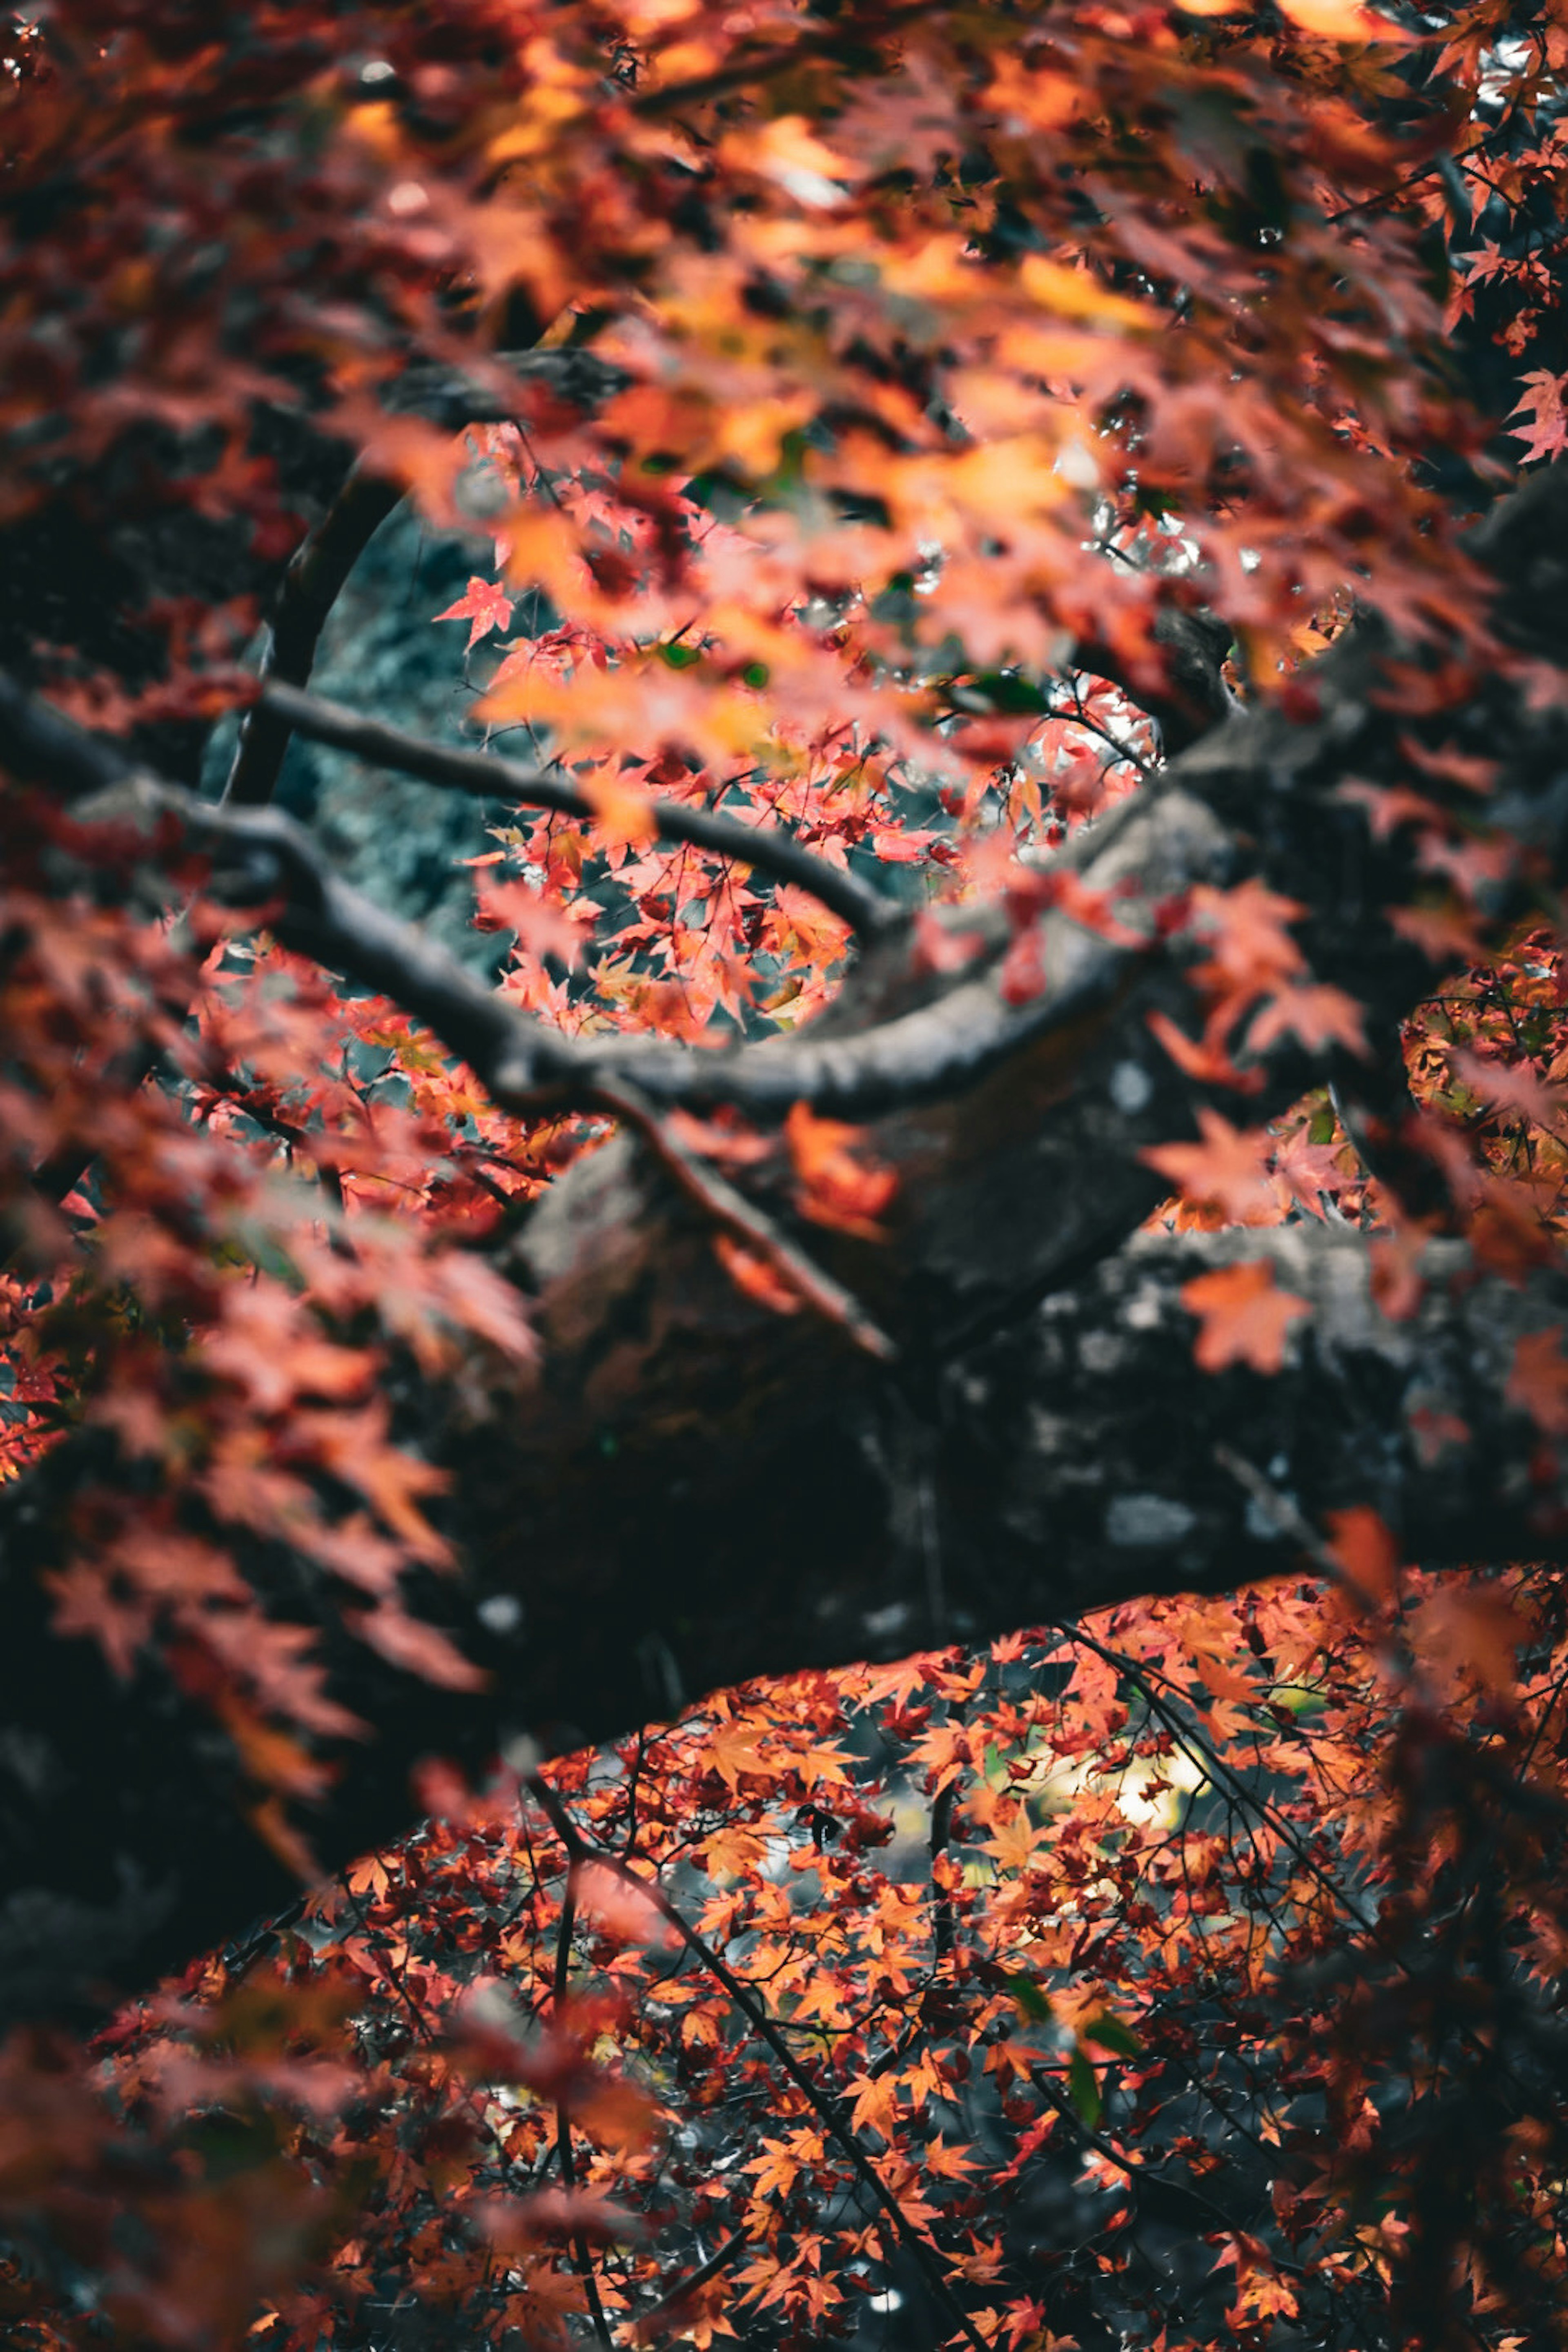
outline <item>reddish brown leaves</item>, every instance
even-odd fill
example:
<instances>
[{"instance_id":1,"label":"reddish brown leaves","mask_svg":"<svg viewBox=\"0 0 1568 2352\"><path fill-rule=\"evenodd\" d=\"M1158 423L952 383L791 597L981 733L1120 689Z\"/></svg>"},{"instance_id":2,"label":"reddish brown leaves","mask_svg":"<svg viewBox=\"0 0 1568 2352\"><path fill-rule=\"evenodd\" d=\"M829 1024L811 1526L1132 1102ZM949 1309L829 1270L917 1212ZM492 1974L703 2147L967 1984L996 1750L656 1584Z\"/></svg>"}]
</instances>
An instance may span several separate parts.
<instances>
[{"instance_id":1,"label":"reddish brown leaves","mask_svg":"<svg viewBox=\"0 0 1568 2352\"><path fill-rule=\"evenodd\" d=\"M1381 1219L1380 1297L1415 1316L1422 1233L1390 1212L1321 1087L1268 1133L1231 1123L1202 1090L1261 1088L1263 1057L1361 1055L1363 1009L1309 967L1307 907L1253 876L1158 909L1152 939L1043 854L1145 782L1171 671L1155 620L1201 597L1237 634L1224 684L1317 725L1317 688L1289 674L1363 601L1414 636L1398 772L1343 791L1379 857L1411 856L1419 897L1363 915L1429 952L1443 985L1409 1028L1412 1128L1479 1261L1526 1276L1568 1237L1563 965L1549 930L1494 936L1500 894L1546 887L1489 817L1490 747L1442 718L1493 659L1430 450L1487 479L1499 418L1465 415L1455 387L1548 349L1563 181L1561 23L1508 39L1499 7L1458 8L1391 78L1405 34L1352 0L1283 0L1278 9L1059 6L822 9L257 6L231 40L197 12L130 0L8 32L0 529L25 522L17 656L107 730L214 712L337 463L408 484L431 519L493 529L496 559L438 618L466 620L481 724L531 729L592 814L512 813L477 889L483 925L512 933L506 994L558 1029L719 1045L822 1013L850 957L847 926L804 888L656 835L654 797L767 824L920 906L931 974L952 977L995 935L1004 1002L1039 1001L1047 908L1133 954L1175 947L1194 1001L1155 1027L1194 1092L1198 1138L1150 1150L1187 1226ZM1327 1527L1353 1612L1292 1581L1233 1601L1150 1603L1056 1636L714 1700L626 1753L552 1767L574 1833L679 1890L697 1938L674 1963L609 1861L584 1863L533 1793L478 1800L433 1763L423 1832L321 1897L271 1978L213 1963L114 2041L112 2109L49 2049L1 2053L0 2189L30 2248L66 2248L69 2293L6 2271L6 2313L52 2346L100 2336L317 2347L415 2305L465 2343L555 2342L678 2323L700 2350L734 2327L821 2341L921 2263L948 2335L1014 2352L1125 2342L1542 2340L1562 2315L1510 2305L1559 2257L1565 2156L1556 2111L1493 2113L1540 2077L1499 2053L1561 1980L1560 1598L1546 1579L1424 1580L1367 1502ZM196 950L148 912L145 844L86 854L53 810L6 788L0 1005L6 1473L79 1418L104 1462L49 1578L57 1625L208 1709L247 1834L305 1870L302 1822L357 1724L330 1686L323 1626L456 1691L476 1669L404 1602L410 1569L448 1566L436 1471L394 1421L383 1384L395 1360L485 1395L531 1352L521 1300L474 1244L604 1129L567 1114L515 1121L404 1010L352 994L170 875ZM859 1130L797 1107L779 1136L705 1131L726 1168L859 1242L898 1233L896 1183ZM1278 1371L1305 1303L1245 1261L1185 1286L1205 1370ZM1506 1392L1550 1451L1568 1436L1568 1365L1555 1328L1520 1340ZM189 527L258 569L124 600L123 551L155 541L175 574ZM1568 447L1563 377L1543 363L1518 379L1521 465ZM491 424L458 438L406 410L411 385L469 375ZM715 1246L752 1297L795 1311L787 1265L721 1232ZM1449 361L1433 253L1473 201L1447 324L1496 347ZM1437 1475L1465 1424L1412 1391L1407 1428ZM1411 2318L1389 2301L1410 2231L1446 2307ZM932 1617L958 1612L939 1524L914 1543ZM1152 2261L1137 2232L1163 2189L1187 2237ZM531 346L528 383L484 373L497 342ZM514 2021L475 2014L478 1980L506 1983ZM1428 2157L1464 2150L1464 2200ZM58 541L73 577L30 583ZM276 1605L280 1558L310 1608Z\"/></svg>"}]
</instances>

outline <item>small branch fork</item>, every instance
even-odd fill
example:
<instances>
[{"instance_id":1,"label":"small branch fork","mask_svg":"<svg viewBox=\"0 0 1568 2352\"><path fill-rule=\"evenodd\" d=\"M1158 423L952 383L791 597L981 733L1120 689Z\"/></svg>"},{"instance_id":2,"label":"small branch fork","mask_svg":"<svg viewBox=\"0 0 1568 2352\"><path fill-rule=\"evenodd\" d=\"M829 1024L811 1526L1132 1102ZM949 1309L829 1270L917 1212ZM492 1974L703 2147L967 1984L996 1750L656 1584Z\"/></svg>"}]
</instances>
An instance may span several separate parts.
<instances>
[{"instance_id":1,"label":"small branch fork","mask_svg":"<svg viewBox=\"0 0 1568 2352\"><path fill-rule=\"evenodd\" d=\"M680 2314L695 2294L721 2273L745 2251L750 2242L742 2231L738 2231L726 2239L704 2263L676 2284L657 2305L634 2322L634 2339L643 2345L650 2344L656 2331L662 2329L664 2323Z\"/></svg>"},{"instance_id":2,"label":"small branch fork","mask_svg":"<svg viewBox=\"0 0 1568 2352\"><path fill-rule=\"evenodd\" d=\"M1077 2137L1127 2179L1135 2202L1142 2189L1152 2184L1168 2195L1189 2200L1197 2211L1212 2217L1213 2227L1234 2238L1240 2234L1237 2225L1218 2205L1189 2182L1167 2179L1149 2163L1130 2157L1103 2134L1089 2125L1056 2086L1043 2065L1029 2069L1029 2079L1041 2098L1060 2116Z\"/></svg>"},{"instance_id":3,"label":"small branch fork","mask_svg":"<svg viewBox=\"0 0 1568 2352\"><path fill-rule=\"evenodd\" d=\"M912 2223L864 2151L835 2100L803 2066L752 1990L689 1924L658 1882L632 1870L620 1857L584 1838L560 1798L540 1773L530 1773L522 1784L543 1811L574 1867L592 1860L650 1902L695 1958L716 1979L824 2126L921 2271L932 2294L973 2352L988 2352L984 2340L957 2299L937 2251Z\"/></svg>"},{"instance_id":4,"label":"small branch fork","mask_svg":"<svg viewBox=\"0 0 1568 2352\"><path fill-rule=\"evenodd\" d=\"M506 1075L520 1016L499 993L484 989L415 927L401 925L341 880L321 861L308 835L283 813L270 808L215 808L178 787L142 773L107 784L99 746L35 704L14 714L4 681L0 681L0 750L32 754L66 781L85 785L97 814L176 817L190 837L239 866L226 879L252 900L283 899L276 928L284 943L345 968L416 1013L469 1063L504 1108L532 1108L529 1097L508 1086ZM896 1346L852 1295L783 1234L771 1218L674 1139L650 1103L627 1081L595 1071L585 1082L558 1090L581 1108L605 1108L633 1129L681 1192L718 1227L765 1260L794 1296L875 1360L891 1362ZM15 748L5 740L12 716L17 720Z\"/></svg>"},{"instance_id":5,"label":"small branch fork","mask_svg":"<svg viewBox=\"0 0 1568 2352\"><path fill-rule=\"evenodd\" d=\"M674 1183L718 1228L763 1258L807 1307L845 1333L858 1349L879 1362L891 1363L899 1354L896 1346L851 1293L792 1243L764 1213L738 1192L724 1177L681 1145L643 1097L625 1082L604 1083L597 1089L599 1104L633 1129Z\"/></svg>"}]
</instances>

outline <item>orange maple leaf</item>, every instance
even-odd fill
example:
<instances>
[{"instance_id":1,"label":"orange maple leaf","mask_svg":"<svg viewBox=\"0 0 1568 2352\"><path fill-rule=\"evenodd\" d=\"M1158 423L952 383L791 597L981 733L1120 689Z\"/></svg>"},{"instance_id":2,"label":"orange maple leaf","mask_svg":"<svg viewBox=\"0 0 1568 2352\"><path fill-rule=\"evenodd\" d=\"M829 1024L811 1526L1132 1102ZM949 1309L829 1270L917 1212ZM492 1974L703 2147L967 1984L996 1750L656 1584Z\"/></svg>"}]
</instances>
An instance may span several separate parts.
<instances>
[{"instance_id":1,"label":"orange maple leaf","mask_svg":"<svg viewBox=\"0 0 1568 2352\"><path fill-rule=\"evenodd\" d=\"M767 1259L733 1240L729 1234L719 1234L712 1236L712 1246L731 1278L746 1296L780 1315L793 1315L800 1312L804 1302L798 1293L789 1287Z\"/></svg>"},{"instance_id":2,"label":"orange maple leaf","mask_svg":"<svg viewBox=\"0 0 1568 2352\"><path fill-rule=\"evenodd\" d=\"M1330 1547L1355 1595L1364 1605L1375 1605L1388 1597L1397 1583L1401 1554L1393 1534L1379 1514L1368 1506L1356 1506L1329 1514Z\"/></svg>"},{"instance_id":3,"label":"orange maple leaf","mask_svg":"<svg viewBox=\"0 0 1568 2352\"><path fill-rule=\"evenodd\" d=\"M1199 1144L1173 1144L1145 1149L1139 1157L1176 1183L1185 1200L1198 1205L1213 1204L1226 1223L1253 1225L1279 1223L1281 1214L1278 1195L1266 1172L1265 1160L1271 1148L1270 1139L1259 1132L1238 1130L1217 1113L1203 1106L1197 1115L1204 1139Z\"/></svg>"},{"instance_id":4,"label":"orange maple leaf","mask_svg":"<svg viewBox=\"0 0 1568 2352\"><path fill-rule=\"evenodd\" d=\"M886 1210L898 1187L892 1171L869 1167L852 1155L849 1146L858 1140L860 1130L850 1125L816 1118L804 1103L796 1103L785 1121L785 1138L799 1182L801 1209L811 1219L875 1241L885 1237L875 1220Z\"/></svg>"},{"instance_id":5,"label":"orange maple leaf","mask_svg":"<svg viewBox=\"0 0 1568 2352\"><path fill-rule=\"evenodd\" d=\"M1517 1645L1525 1638L1527 1627L1508 1595L1494 1585L1477 1588L1445 1583L1420 1603L1409 1621L1410 1642L1418 1659L1446 1696L1451 1696L1463 1675L1471 1677L1486 1691L1503 1696L1515 1686Z\"/></svg>"},{"instance_id":6,"label":"orange maple leaf","mask_svg":"<svg viewBox=\"0 0 1568 2352\"><path fill-rule=\"evenodd\" d=\"M759 1731L743 1721L716 1725L706 1744L706 1758L731 1790L737 1789L742 1775L775 1780L783 1777L787 1767L769 1759L759 1748Z\"/></svg>"},{"instance_id":7,"label":"orange maple leaf","mask_svg":"<svg viewBox=\"0 0 1568 2352\"><path fill-rule=\"evenodd\" d=\"M1510 435L1526 442L1521 462L1530 463L1551 458L1568 446L1568 407L1564 402L1568 390L1568 373L1555 376L1547 369L1529 371L1522 379L1525 394L1511 415L1531 420L1523 425L1508 425Z\"/></svg>"},{"instance_id":8,"label":"orange maple leaf","mask_svg":"<svg viewBox=\"0 0 1568 2352\"><path fill-rule=\"evenodd\" d=\"M1362 1008L1349 994L1328 982L1285 986L1275 992L1253 1020L1246 1040L1249 1050L1261 1055L1282 1035L1290 1034L1313 1052L1337 1042L1364 1059L1369 1050L1363 1028Z\"/></svg>"},{"instance_id":9,"label":"orange maple leaf","mask_svg":"<svg viewBox=\"0 0 1568 2352\"><path fill-rule=\"evenodd\" d=\"M1201 1369L1214 1372L1239 1361L1265 1373L1278 1372L1284 1360L1286 1333L1293 1319L1310 1311L1307 1301L1277 1286L1272 1265L1267 1261L1248 1261L1197 1276L1182 1286L1181 1302L1201 1319L1203 1327L1194 1349L1194 1360Z\"/></svg>"}]
</instances>

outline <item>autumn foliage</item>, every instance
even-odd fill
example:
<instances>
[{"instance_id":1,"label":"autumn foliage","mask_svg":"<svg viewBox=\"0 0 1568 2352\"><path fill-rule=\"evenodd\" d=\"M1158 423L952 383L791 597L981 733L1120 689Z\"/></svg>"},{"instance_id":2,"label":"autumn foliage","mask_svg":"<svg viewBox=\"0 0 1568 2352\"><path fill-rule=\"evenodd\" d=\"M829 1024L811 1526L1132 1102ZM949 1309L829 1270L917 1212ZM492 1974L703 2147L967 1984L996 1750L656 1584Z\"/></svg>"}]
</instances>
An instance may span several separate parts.
<instances>
[{"instance_id":1,"label":"autumn foliage","mask_svg":"<svg viewBox=\"0 0 1568 2352\"><path fill-rule=\"evenodd\" d=\"M1568 185L1568 14L1560 6L1043 5L447 0L438 8L65 0L8 21L0 170L0 1522L8 1692L0 1734L0 2311L29 2351L824 2342L1109 2352L1113 2344L1531 2348L1564 2336L1568 1228L1563 214ZM470 965L346 886L277 801L293 738L475 800ZM371 534L402 500L469 551L467 591L426 619L451 648L453 725L437 742L309 694L319 632Z\"/></svg>"}]
</instances>

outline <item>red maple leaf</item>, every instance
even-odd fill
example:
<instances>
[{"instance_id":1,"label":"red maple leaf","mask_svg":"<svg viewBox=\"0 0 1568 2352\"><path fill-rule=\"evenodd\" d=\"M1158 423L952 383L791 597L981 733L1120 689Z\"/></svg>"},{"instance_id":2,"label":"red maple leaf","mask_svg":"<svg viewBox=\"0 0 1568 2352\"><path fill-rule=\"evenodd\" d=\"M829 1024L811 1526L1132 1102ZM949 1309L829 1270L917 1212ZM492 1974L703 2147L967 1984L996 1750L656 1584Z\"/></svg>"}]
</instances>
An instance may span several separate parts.
<instances>
[{"instance_id":1,"label":"red maple leaf","mask_svg":"<svg viewBox=\"0 0 1568 2352\"><path fill-rule=\"evenodd\" d=\"M468 650L493 630L504 630L510 623L513 602L502 586L476 576L470 578L465 594L435 618L438 621L458 618L469 620Z\"/></svg>"}]
</instances>

